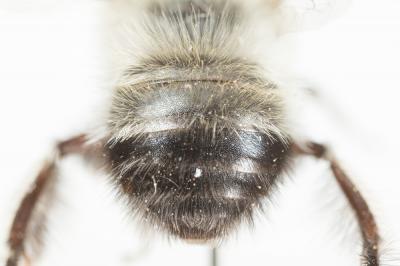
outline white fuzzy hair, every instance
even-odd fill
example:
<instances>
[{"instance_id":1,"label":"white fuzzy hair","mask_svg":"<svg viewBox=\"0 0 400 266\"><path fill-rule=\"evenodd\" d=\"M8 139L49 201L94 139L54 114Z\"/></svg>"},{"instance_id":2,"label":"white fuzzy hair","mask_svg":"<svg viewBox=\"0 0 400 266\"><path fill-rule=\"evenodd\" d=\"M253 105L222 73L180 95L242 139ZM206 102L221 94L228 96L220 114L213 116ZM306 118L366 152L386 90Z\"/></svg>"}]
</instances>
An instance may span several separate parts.
<instances>
[{"instance_id":1,"label":"white fuzzy hair","mask_svg":"<svg viewBox=\"0 0 400 266\"><path fill-rule=\"evenodd\" d=\"M274 44L278 36L285 33L315 26L339 13L352 1L338 0L218 0L192 0L192 2L200 2L206 5L236 6L242 17L240 23L234 32L228 33L224 27L218 28L218 36L221 42L219 46L200 46L207 43L208 38L203 38L204 42L196 47L191 47L194 49L198 48L211 49L213 53L223 55L246 58L259 62L264 59L269 59L272 55L268 52ZM186 0L112 0L107 10L107 14L113 49L111 56L114 70L123 70L140 60L143 54L149 54L171 52L177 50L181 51L190 44L186 42L177 42L176 29L170 27L171 22L164 16L155 16L147 9L156 3L162 6L166 12L177 3L189 2ZM227 7L221 20L230 19Z\"/></svg>"},{"instance_id":2,"label":"white fuzzy hair","mask_svg":"<svg viewBox=\"0 0 400 266\"><path fill-rule=\"evenodd\" d=\"M263 131L286 141L287 137L288 126L285 122L285 89L280 86L277 71L274 66L278 52L276 41L282 28L282 17L279 9L280 1L251 0L247 1L231 0L216 0L212 1L204 0L146 0L142 1L122 0L111 1L108 18L108 36L107 42L111 47L109 67L112 71L111 76L116 91L121 90L135 92L131 87L140 84L147 85L155 80L171 79L176 80L188 79L195 80L217 80L231 82L236 82L243 85L243 90L247 87L260 87L259 97L269 96L263 99L263 106L278 106L269 110L273 117L265 117L276 124L266 122ZM206 16L201 35L198 21L202 18L196 15L193 17L194 23L188 25L183 17L172 17L171 13L177 11L183 2L193 2L203 4L211 8L206 11ZM112 134L117 139L128 138L135 133L129 131L126 126L115 128ZM159 5L160 11L155 14L153 7ZM110 117L111 123L116 125L115 117ZM130 126L135 126L134 120ZM264 113L265 109L259 112ZM144 90L135 90L139 92Z\"/></svg>"},{"instance_id":3,"label":"white fuzzy hair","mask_svg":"<svg viewBox=\"0 0 400 266\"><path fill-rule=\"evenodd\" d=\"M133 65L136 65L147 56L166 56L183 53L216 55L221 58L240 58L257 63L267 58L268 52L274 44L280 27L277 12L267 5L268 1L250 0L245 1L233 0L221 0L207 1L223 7L222 17L209 20L209 30L202 36L195 36L190 40L189 36L182 35L184 21L172 21L165 14L169 12L168 8L176 6L173 2L185 2L186 0L177 1L157 0L132 1L128 0L117 0L112 2L109 18L109 40L111 40L112 51L110 55L111 67L115 72L115 77L121 83L136 83L136 80L120 79L120 74ZM155 3L160 3L165 13L160 15L156 15L149 12L149 7ZM228 6L236 6L237 11L240 18L232 18L232 9ZM234 29L229 29L229 23L234 23ZM203 0L197 2L208 2Z\"/></svg>"},{"instance_id":4,"label":"white fuzzy hair","mask_svg":"<svg viewBox=\"0 0 400 266\"><path fill-rule=\"evenodd\" d=\"M107 10L107 31L105 43L109 46L109 80L113 81L113 86L117 91L120 87L126 89L140 83L147 84L156 80L170 79L179 81L183 78L195 80L214 80L239 81L246 85L250 84L261 87L279 87L275 90L269 90L269 99L282 107L274 116L274 120L279 122L271 132L284 139L291 123L285 113L289 105L286 101L291 99L292 92L283 81L282 74L286 70L281 68L288 64L282 60L288 52L278 39L282 34L295 28L309 16L303 16L313 8L320 14L326 13L327 7L343 1L318 1L304 0L294 3L290 0L144 0L112 0ZM178 11L185 2L194 2L209 8L201 35L200 30L199 15L194 12L194 23L190 24L182 17L171 16L172 12ZM154 6L159 6L159 11L155 12ZM275 116L280 112L280 117ZM105 131L103 135L110 132ZM205 69L204 64L208 64Z\"/></svg>"}]
</instances>

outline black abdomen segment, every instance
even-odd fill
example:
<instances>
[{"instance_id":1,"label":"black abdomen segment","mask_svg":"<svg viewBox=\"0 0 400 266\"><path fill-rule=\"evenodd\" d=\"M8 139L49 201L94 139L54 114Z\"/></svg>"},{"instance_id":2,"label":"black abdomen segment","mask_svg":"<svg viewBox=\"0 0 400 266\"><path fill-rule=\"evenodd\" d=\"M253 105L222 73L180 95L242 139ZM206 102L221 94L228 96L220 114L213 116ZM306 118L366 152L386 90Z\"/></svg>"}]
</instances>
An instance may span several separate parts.
<instances>
[{"instance_id":1,"label":"black abdomen segment","mask_svg":"<svg viewBox=\"0 0 400 266\"><path fill-rule=\"evenodd\" d=\"M271 168L279 168L286 152L286 147L278 138L272 137L262 133L249 131L243 131L231 129L224 129L218 132L218 129L209 129L210 132L202 132L202 129L196 130L177 129L175 130L167 130L159 132L145 133L138 137L132 138L109 145L110 154L112 161L116 164L120 164L136 158L140 158L149 163L164 164L165 168L167 164L201 164L210 165L214 164L223 165L228 168L241 161L246 161L253 166L242 172L250 172L259 173Z\"/></svg>"},{"instance_id":2,"label":"black abdomen segment","mask_svg":"<svg viewBox=\"0 0 400 266\"><path fill-rule=\"evenodd\" d=\"M113 144L109 144L108 149L115 180L120 186L121 191L131 200L132 205L142 216L176 236L186 239L210 239L223 236L233 225L244 219L251 219L252 211L268 193L285 166L287 154L287 147L278 139L262 133L242 130L215 129L209 131L196 127L191 129L181 129L147 133L136 138L132 138Z\"/></svg>"}]
</instances>

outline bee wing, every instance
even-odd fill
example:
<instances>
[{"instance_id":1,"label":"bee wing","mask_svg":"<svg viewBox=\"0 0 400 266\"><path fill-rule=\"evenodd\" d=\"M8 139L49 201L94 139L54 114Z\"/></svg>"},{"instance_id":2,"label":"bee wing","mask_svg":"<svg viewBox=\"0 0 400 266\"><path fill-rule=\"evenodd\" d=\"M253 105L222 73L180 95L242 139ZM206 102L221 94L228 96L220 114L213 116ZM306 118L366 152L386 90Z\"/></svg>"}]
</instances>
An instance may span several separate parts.
<instances>
[{"instance_id":1,"label":"bee wing","mask_svg":"<svg viewBox=\"0 0 400 266\"><path fill-rule=\"evenodd\" d=\"M283 33L287 32L300 31L316 28L340 16L351 4L352 0L270 0L272 6L276 8L282 20L282 27L281 32Z\"/></svg>"}]
</instances>

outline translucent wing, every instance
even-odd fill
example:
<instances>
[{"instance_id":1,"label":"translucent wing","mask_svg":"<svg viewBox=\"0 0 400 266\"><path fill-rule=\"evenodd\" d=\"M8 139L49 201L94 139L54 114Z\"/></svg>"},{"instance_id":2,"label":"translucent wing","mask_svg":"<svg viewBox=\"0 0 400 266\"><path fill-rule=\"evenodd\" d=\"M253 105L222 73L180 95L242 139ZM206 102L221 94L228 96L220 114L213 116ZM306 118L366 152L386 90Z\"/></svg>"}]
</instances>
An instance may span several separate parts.
<instances>
[{"instance_id":1,"label":"translucent wing","mask_svg":"<svg viewBox=\"0 0 400 266\"><path fill-rule=\"evenodd\" d=\"M331 20L341 15L351 4L352 0L270 0L272 5L274 5L282 19L282 32L288 32L305 30L318 27Z\"/></svg>"}]
</instances>

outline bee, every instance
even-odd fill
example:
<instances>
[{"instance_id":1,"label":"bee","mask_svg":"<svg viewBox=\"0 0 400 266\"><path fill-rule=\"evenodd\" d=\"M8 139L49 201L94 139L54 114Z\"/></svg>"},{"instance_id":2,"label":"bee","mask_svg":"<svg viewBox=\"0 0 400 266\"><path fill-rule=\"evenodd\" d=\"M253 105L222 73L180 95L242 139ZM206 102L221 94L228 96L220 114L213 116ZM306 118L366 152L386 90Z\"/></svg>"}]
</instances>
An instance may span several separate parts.
<instances>
[{"instance_id":1,"label":"bee","mask_svg":"<svg viewBox=\"0 0 400 266\"><path fill-rule=\"evenodd\" d=\"M379 266L379 233L374 217L362 195L327 147L312 141L299 141L292 132L288 111L288 91L262 62L266 59L253 52L267 44L271 45L277 37L296 28L301 15L289 12L297 9L285 8L289 1L257 0L248 1L222 0L167 0L129 1L114 1L110 4L116 11L111 19L113 25L122 28L122 39L117 55L113 55L111 64L116 71L106 119L96 130L70 138L57 144L54 154L43 166L36 177L31 189L23 198L13 220L8 241L10 253L5 266L16 266L22 257L26 257L26 243L36 204L56 174L59 162L68 155L77 154L89 162L99 165L108 173L110 182L130 212L165 234L188 241L207 242L227 237L241 224L252 221L255 212L277 187L284 175L290 168L292 159L301 156L311 156L328 161L334 176L356 215L363 240L362 260L365 266ZM310 1L313 8L317 1Z\"/></svg>"}]
</instances>

